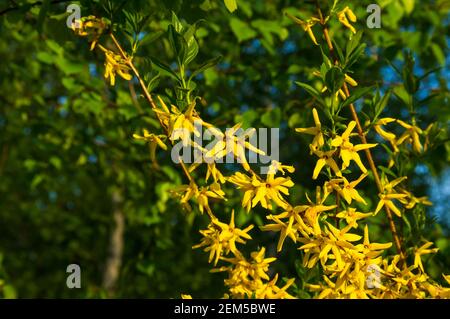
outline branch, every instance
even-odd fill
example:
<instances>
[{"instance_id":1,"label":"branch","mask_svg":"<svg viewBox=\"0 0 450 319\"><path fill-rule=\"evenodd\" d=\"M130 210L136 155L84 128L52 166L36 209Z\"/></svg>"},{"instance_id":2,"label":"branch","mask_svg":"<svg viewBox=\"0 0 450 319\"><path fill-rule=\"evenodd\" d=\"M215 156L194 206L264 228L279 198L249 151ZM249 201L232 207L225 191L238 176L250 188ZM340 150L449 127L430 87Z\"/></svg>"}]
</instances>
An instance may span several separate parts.
<instances>
[{"instance_id":1,"label":"branch","mask_svg":"<svg viewBox=\"0 0 450 319\"><path fill-rule=\"evenodd\" d=\"M112 195L113 208L114 212L114 219L115 223L114 228L111 234L110 240L109 255L106 264L103 281L103 287L108 293L110 296L113 293L119 276L122 262L123 249L124 243L124 229L125 225L124 216L121 206L122 202L122 197L119 191L115 191Z\"/></svg>"}]
</instances>

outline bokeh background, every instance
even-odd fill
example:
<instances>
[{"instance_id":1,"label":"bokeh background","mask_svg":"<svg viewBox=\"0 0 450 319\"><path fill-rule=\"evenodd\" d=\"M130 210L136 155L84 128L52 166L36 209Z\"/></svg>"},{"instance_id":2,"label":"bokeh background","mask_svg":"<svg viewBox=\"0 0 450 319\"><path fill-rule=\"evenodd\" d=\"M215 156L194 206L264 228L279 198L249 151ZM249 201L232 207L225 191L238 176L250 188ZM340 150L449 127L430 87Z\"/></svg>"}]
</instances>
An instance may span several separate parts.
<instances>
[{"instance_id":1,"label":"bokeh background","mask_svg":"<svg viewBox=\"0 0 450 319\"><path fill-rule=\"evenodd\" d=\"M120 80L113 88L103 78L103 58L101 52L89 50L89 44L66 27L66 7L71 3L79 3L82 15L110 16L111 10L119 30L127 29L126 16L132 14L148 18L138 36L142 41L135 61L142 74L155 75L148 58L155 57L173 66L174 60L166 33L172 10L183 20L191 24L201 19L197 33L200 49L195 65L219 55L223 57L219 64L196 77L196 94L202 97L198 109L206 120L222 128L241 122L247 127L279 127L281 131L280 161L298 168L292 176L296 184L289 197L296 203L305 202L305 192L311 193L320 182L310 178L315 161L308 153L309 137L294 133L293 128L310 126L312 101L307 93L294 85L294 81L315 82L312 71L320 66L322 58L303 30L284 15L285 10L305 19L315 13L315 1L272 0L264 1L238 1L238 10L231 15L221 0L48 1L22 0L2 0L0 8L0 296L25 298L44 297L99 297L178 298L182 292L198 297L221 297L225 291L222 274L209 274L208 254L190 248L200 240L198 230L206 227L208 219L197 212L187 213L170 195L170 190L185 182L178 167L171 162L169 154L158 153L159 169L151 165L147 148L132 139L132 134L145 128L156 132L159 125L139 93L137 83ZM420 237L434 241L441 252L425 260L427 269L438 282L450 267L450 182L448 130L450 114L448 84L449 2L444 0L346 1L359 18L355 28L364 30L363 41L367 43L365 55L354 67L353 77L363 86L376 85L382 94L392 87L394 92L383 115L401 118L409 116L403 103L404 85L392 65L402 70L408 51L415 60L414 73L419 77L432 70L421 82L416 96L418 125L423 129L435 121L442 131L435 144L424 156L407 158L403 174L408 176L408 184L417 196L429 196L434 205L410 218L410 229L402 229L405 243L412 246ZM300 266L298 249L289 241L280 255L275 252L278 236L253 231L248 250L267 245L269 255L279 257L273 268L287 277L296 276L309 280ZM236 209L238 225L263 224L266 212L256 209L247 215L240 207L240 195L233 187L228 187L229 201L214 208L227 221L231 210ZM73 263L81 265L82 289L66 288L66 266ZM377 2L382 8L382 28L368 29L366 6ZM379 242L391 240L386 223L381 213L370 228ZM333 21L330 32L337 43L343 43L349 33ZM154 93L169 94L174 83L162 76ZM360 113L370 106L370 95L366 102L358 101ZM126 34L120 30L117 37L128 48ZM229 175L236 167L223 165L224 174ZM368 183L363 194L377 194ZM382 163L384 159L381 147L375 158ZM373 210L377 202L370 201L366 210ZM122 252L116 259L110 252L118 250Z\"/></svg>"}]
</instances>

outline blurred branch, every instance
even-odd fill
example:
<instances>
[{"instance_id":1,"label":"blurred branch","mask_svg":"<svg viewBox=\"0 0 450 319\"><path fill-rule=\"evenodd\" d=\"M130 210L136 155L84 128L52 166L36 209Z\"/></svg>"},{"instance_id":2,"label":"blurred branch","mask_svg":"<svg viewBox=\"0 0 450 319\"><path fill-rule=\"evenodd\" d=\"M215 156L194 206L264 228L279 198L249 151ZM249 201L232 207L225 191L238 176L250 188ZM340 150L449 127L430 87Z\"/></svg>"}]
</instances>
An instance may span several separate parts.
<instances>
[{"instance_id":1,"label":"blurred branch","mask_svg":"<svg viewBox=\"0 0 450 319\"><path fill-rule=\"evenodd\" d=\"M3 173L3 170L7 160L8 156L9 146L8 144L4 144L2 148L2 150L0 160L0 177Z\"/></svg>"},{"instance_id":2,"label":"blurred branch","mask_svg":"<svg viewBox=\"0 0 450 319\"><path fill-rule=\"evenodd\" d=\"M120 272L122 261L123 250L124 242L124 229L125 225L124 216L121 205L123 201L120 191L113 191L112 198L114 214L113 215L115 224L110 239L109 255L106 264L103 281L103 288L107 291L109 295L113 294Z\"/></svg>"}]
</instances>

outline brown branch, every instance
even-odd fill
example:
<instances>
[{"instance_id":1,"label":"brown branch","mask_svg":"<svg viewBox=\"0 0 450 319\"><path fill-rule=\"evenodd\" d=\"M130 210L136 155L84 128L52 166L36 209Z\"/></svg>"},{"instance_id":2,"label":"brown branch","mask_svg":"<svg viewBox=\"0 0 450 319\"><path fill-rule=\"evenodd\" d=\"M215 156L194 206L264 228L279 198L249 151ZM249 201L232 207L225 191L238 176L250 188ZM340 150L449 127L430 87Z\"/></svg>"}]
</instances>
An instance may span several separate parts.
<instances>
[{"instance_id":1,"label":"brown branch","mask_svg":"<svg viewBox=\"0 0 450 319\"><path fill-rule=\"evenodd\" d=\"M112 195L114 226L110 239L109 255L106 263L102 286L107 291L108 295L113 295L117 281L119 277L122 260L124 241L124 234L125 220L122 208L122 197L119 191L115 191Z\"/></svg>"},{"instance_id":2,"label":"brown branch","mask_svg":"<svg viewBox=\"0 0 450 319\"><path fill-rule=\"evenodd\" d=\"M402 248L402 246L391 211L387 205L384 205L389 224L390 229L392 234L395 246L397 251L400 256L401 262L406 266L406 261L405 254ZM369 165L374 176L375 182L379 192L381 193L383 192L383 188L376 166L371 153L370 149L365 149L365 152ZM334 48L327 28L324 22L323 16L319 6L317 6L318 11L321 22L323 29L323 34L330 52L330 53L336 64L337 60L334 53ZM355 108L353 102L349 106L353 118L356 123L358 134L363 144L368 144L358 116ZM346 83L344 83L343 87L345 95L348 97L350 96L350 92Z\"/></svg>"},{"instance_id":3,"label":"brown branch","mask_svg":"<svg viewBox=\"0 0 450 319\"><path fill-rule=\"evenodd\" d=\"M155 111L158 109L144 81L135 67L131 59L127 55L117 40L114 34L110 33L110 36L114 44L118 50L121 56L126 62L138 80L145 97L148 102L153 110ZM190 182L194 182L185 164L179 156L179 162L182 168L184 173ZM165 131L167 136L169 137L168 129L163 123L157 113L155 112L157 118L161 126ZM172 146L174 141L171 141Z\"/></svg>"}]
</instances>

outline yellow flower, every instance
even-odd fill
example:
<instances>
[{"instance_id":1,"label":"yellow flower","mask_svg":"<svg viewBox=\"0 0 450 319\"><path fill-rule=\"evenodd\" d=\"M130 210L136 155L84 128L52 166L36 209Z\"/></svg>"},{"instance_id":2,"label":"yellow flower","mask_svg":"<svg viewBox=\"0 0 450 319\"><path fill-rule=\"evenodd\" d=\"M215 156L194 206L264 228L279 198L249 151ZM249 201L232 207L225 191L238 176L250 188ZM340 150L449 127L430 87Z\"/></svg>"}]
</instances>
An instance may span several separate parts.
<instances>
[{"instance_id":1,"label":"yellow flower","mask_svg":"<svg viewBox=\"0 0 450 319\"><path fill-rule=\"evenodd\" d=\"M86 17L74 21L72 25L72 30L79 36L85 37L89 37L89 41L91 44L90 50L93 50L98 42L99 37L101 36L108 26L108 22L104 19L97 18L93 15Z\"/></svg>"},{"instance_id":2,"label":"yellow flower","mask_svg":"<svg viewBox=\"0 0 450 319\"><path fill-rule=\"evenodd\" d=\"M351 22L355 23L357 19L355 15L351 9L347 6L341 11L337 14L340 22L346 27L350 29L353 33L356 33L356 31L354 27L349 23Z\"/></svg>"},{"instance_id":3,"label":"yellow flower","mask_svg":"<svg viewBox=\"0 0 450 319\"><path fill-rule=\"evenodd\" d=\"M393 200L400 200L408 196L405 194L400 194L393 188L400 183L408 177L401 177L396 179L391 182L388 181L387 177L383 176L382 179L383 193L379 195L380 200L375 210L374 215L375 215L380 211L383 206L387 206L390 209L399 217L401 217L401 212L396 206L393 202Z\"/></svg>"},{"instance_id":4,"label":"yellow flower","mask_svg":"<svg viewBox=\"0 0 450 319\"><path fill-rule=\"evenodd\" d=\"M242 205L248 211L259 203L260 203L263 208L272 209L271 201L273 201L279 206L283 208L287 206L287 203L282 196L281 193L285 195L289 195L288 188L294 186L294 184L290 178L279 177L275 178L273 174L268 174L265 181L258 176L254 174L250 177L247 175L238 172L228 178L228 181L238 186L238 189L242 189L244 193Z\"/></svg>"},{"instance_id":5,"label":"yellow flower","mask_svg":"<svg viewBox=\"0 0 450 319\"><path fill-rule=\"evenodd\" d=\"M371 243L369 237L369 230L367 224L364 229L364 237L363 244L360 244L356 246L358 250L362 252L366 256L371 258L375 258L379 256L385 250L391 247L393 243L383 243L385 244L377 243Z\"/></svg>"},{"instance_id":6,"label":"yellow flower","mask_svg":"<svg viewBox=\"0 0 450 319\"><path fill-rule=\"evenodd\" d=\"M172 141L182 140L184 146L190 145L206 154L206 150L191 139L191 133L198 137L201 135L200 129L203 127L214 130L212 125L202 120L198 115L195 109L196 103L194 101L189 105L184 113L180 111L178 107L172 104L170 110L160 96L157 96L162 108L154 109L163 126L167 129L169 138Z\"/></svg>"},{"instance_id":7,"label":"yellow flower","mask_svg":"<svg viewBox=\"0 0 450 319\"><path fill-rule=\"evenodd\" d=\"M324 166L327 165L333 170L336 175L336 176L341 177L342 175L341 171L335 161L333 157L336 151L334 150L323 152L325 151L316 150L311 147L313 146L310 146L311 150L315 155L319 157L319 158L314 169L312 179L316 180L318 176Z\"/></svg>"},{"instance_id":8,"label":"yellow flower","mask_svg":"<svg viewBox=\"0 0 450 319\"><path fill-rule=\"evenodd\" d=\"M146 141L150 143L150 157L151 159L155 164L156 160L156 150L157 146L158 146L164 150L167 150L167 147L162 140L166 138L166 136L164 135L156 135L152 133L149 133L148 130L144 129L143 132L143 136L137 134L133 134L133 138L137 140L142 140Z\"/></svg>"},{"instance_id":9,"label":"yellow flower","mask_svg":"<svg viewBox=\"0 0 450 319\"><path fill-rule=\"evenodd\" d=\"M216 265L220 257L231 252L236 255L240 254L236 246L236 243L245 244L246 240L252 239L248 232L255 226L251 225L242 230L235 227L234 216L234 209L231 216L230 224L221 223L216 217L212 219L210 224L206 230L201 230L200 233L204 236L200 244L193 246L193 249L207 246L204 250L206 252L210 251L209 262L214 261L214 265Z\"/></svg>"},{"instance_id":10,"label":"yellow flower","mask_svg":"<svg viewBox=\"0 0 450 319\"><path fill-rule=\"evenodd\" d=\"M125 60L119 55L110 50L106 49L99 45L100 48L104 51L105 55L105 70L104 75L105 79L110 79L110 85L113 86L115 85L115 79L116 73L124 79L128 81L132 79L132 75L129 73L130 69L128 65L126 60Z\"/></svg>"},{"instance_id":11,"label":"yellow flower","mask_svg":"<svg viewBox=\"0 0 450 319\"><path fill-rule=\"evenodd\" d=\"M420 153L424 150L420 141L419 135L423 133L421 129L417 126L408 124L400 120L397 120L398 123L406 129L406 130L398 140L396 145L401 145L402 143L406 141L413 145L413 149L418 153Z\"/></svg>"},{"instance_id":12,"label":"yellow flower","mask_svg":"<svg viewBox=\"0 0 450 319\"><path fill-rule=\"evenodd\" d=\"M206 153L205 157L208 158L218 159L222 158L228 154L228 153L232 153L245 170L249 172L250 167L246 158L245 153L246 148L253 152L261 155L265 155L265 152L255 147L250 143L245 140L245 138L250 137L257 131L254 129L242 136L237 136L236 133L241 127L243 123L239 123L231 128L226 130L225 134L220 133L220 135L223 139L216 143L212 149Z\"/></svg>"},{"instance_id":13,"label":"yellow flower","mask_svg":"<svg viewBox=\"0 0 450 319\"><path fill-rule=\"evenodd\" d=\"M408 195L404 198L399 199L399 200L403 205L406 209L410 209L414 208L416 204L431 206L433 205L433 203L429 201L427 196L417 197L416 197L410 192L404 189L400 189L402 193Z\"/></svg>"},{"instance_id":14,"label":"yellow flower","mask_svg":"<svg viewBox=\"0 0 450 319\"><path fill-rule=\"evenodd\" d=\"M340 179L331 180L331 181L326 183L327 185L331 185L331 187L337 191L346 201L350 205L353 199L354 200L360 203L367 205L367 204L364 199L360 196L358 192L355 188L368 174L366 173L360 176L357 180L350 182L344 177ZM343 181L343 187L341 188L339 184L340 181Z\"/></svg>"},{"instance_id":15,"label":"yellow flower","mask_svg":"<svg viewBox=\"0 0 450 319\"><path fill-rule=\"evenodd\" d=\"M285 291L294 283L295 279L291 278L287 282L281 289L275 284L278 280L278 274L276 274L273 279L269 282L261 286L255 293L255 298L260 299L293 299L295 298L288 293Z\"/></svg>"},{"instance_id":16,"label":"yellow flower","mask_svg":"<svg viewBox=\"0 0 450 319\"><path fill-rule=\"evenodd\" d=\"M312 17L306 21L304 21L298 18L291 15L292 14L287 13L287 16L293 20L294 22L302 27L304 31L306 31L315 45L319 45L312 30L312 27L318 22L320 22L320 19L313 17Z\"/></svg>"},{"instance_id":17,"label":"yellow flower","mask_svg":"<svg viewBox=\"0 0 450 319\"><path fill-rule=\"evenodd\" d=\"M188 294L181 294L181 298L184 299L192 299L192 296Z\"/></svg>"},{"instance_id":18,"label":"yellow flower","mask_svg":"<svg viewBox=\"0 0 450 319\"><path fill-rule=\"evenodd\" d=\"M225 194L221 189L219 183L214 183L207 187L202 187L199 189L195 182L191 181L190 185L182 185L175 188L172 192L177 194L181 194L180 204L187 204L189 200L193 198L198 202L199 210L202 214L206 210L208 214L212 217L214 217L209 206L209 198L226 200L224 196Z\"/></svg>"},{"instance_id":19,"label":"yellow flower","mask_svg":"<svg viewBox=\"0 0 450 319\"><path fill-rule=\"evenodd\" d=\"M355 249L351 242L357 241L362 237L358 235L349 233L347 232L352 228L347 225L344 229L340 230L328 223L325 231L325 235L318 236L314 239L302 238L298 240L306 243L298 249L304 250L306 254L304 262L308 260L307 264L303 264L309 268L312 268L319 259L322 265L326 269L333 269L333 271L339 271L344 269L345 265L343 255L346 255L346 249ZM328 260L334 260L335 262L331 265L326 265ZM309 257L312 253L313 257Z\"/></svg>"},{"instance_id":20,"label":"yellow flower","mask_svg":"<svg viewBox=\"0 0 450 319\"><path fill-rule=\"evenodd\" d=\"M296 128L295 131L301 133L309 134L314 136L313 143L312 141L311 146L315 149L322 147L324 144L324 138L321 129L321 123L317 111L314 107L312 111L315 125L314 127L304 128Z\"/></svg>"},{"instance_id":21,"label":"yellow flower","mask_svg":"<svg viewBox=\"0 0 450 319\"><path fill-rule=\"evenodd\" d=\"M219 272L224 271L228 273L228 278L224 280L225 285L229 287L230 295L235 298L292 298L285 290L293 283L293 279L289 280L287 284L281 288L275 286L278 277L276 274L274 279L269 282L264 282L270 280L268 273L270 263L274 262L277 258L265 258L265 249L263 246L260 250L251 253L251 260L249 261L240 254L232 258L223 257L220 259L231 264L217 269L213 269L212 272Z\"/></svg>"},{"instance_id":22,"label":"yellow flower","mask_svg":"<svg viewBox=\"0 0 450 319\"><path fill-rule=\"evenodd\" d=\"M321 230L319 222L319 215L323 212L331 210L337 207L336 205L327 206L323 205L327 198L329 194L325 192L323 198L321 196L320 187L317 187L316 192L316 203L312 202L307 194L306 195L309 205L299 205L294 208L297 213L301 213L304 217L305 223L307 227L305 230L310 234L317 236L321 235Z\"/></svg>"},{"instance_id":23,"label":"yellow flower","mask_svg":"<svg viewBox=\"0 0 450 319\"><path fill-rule=\"evenodd\" d=\"M333 139L331 145L334 147L340 147L340 156L343 162L342 169L347 168L352 160L356 163L363 173L367 173L367 170L363 164L358 153L356 152L374 147L378 144L362 144L354 145L350 142L349 138L352 131L356 125L356 121L352 121L348 124L347 128L341 136L338 136Z\"/></svg>"},{"instance_id":24,"label":"yellow flower","mask_svg":"<svg viewBox=\"0 0 450 319\"><path fill-rule=\"evenodd\" d=\"M285 175L285 169L288 173L292 173L295 172L295 168L293 166L285 165L275 160L273 160L268 170L268 174L275 174L279 171L283 174L281 175Z\"/></svg>"},{"instance_id":25,"label":"yellow flower","mask_svg":"<svg viewBox=\"0 0 450 319\"><path fill-rule=\"evenodd\" d=\"M414 265L415 267L419 267L422 272L424 272L424 268L422 262L421 256L424 255L428 254L435 253L439 250L438 248L428 249L434 244L431 242L427 242L415 251L414 256Z\"/></svg>"},{"instance_id":26,"label":"yellow flower","mask_svg":"<svg viewBox=\"0 0 450 319\"><path fill-rule=\"evenodd\" d=\"M217 169L215 161L211 163L207 163L207 170L205 179L206 183L208 180L211 175L215 183L225 183L225 179L221 172ZM194 171L197 167L201 165L201 163L194 163L189 167L189 171L190 173Z\"/></svg>"},{"instance_id":27,"label":"yellow flower","mask_svg":"<svg viewBox=\"0 0 450 319\"><path fill-rule=\"evenodd\" d=\"M356 208L352 208L350 207L346 209L348 210L342 211L336 215L337 218L344 219L348 225L354 228L358 228L358 224L357 221L366 218L373 215L371 214L373 213L361 213L356 211Z\"/></svg>"},{"instance_id":28,"label":"yellow flower","mask_svg":"<svg viewBox=\"0 0 450 319\"><path fill-rule=\"evenodd\" d=\"M358 85L358 83L351 77L347 74L345 74L344 78L345 82L349 84L354 87Z\"/></svg>"}]
</instances>

